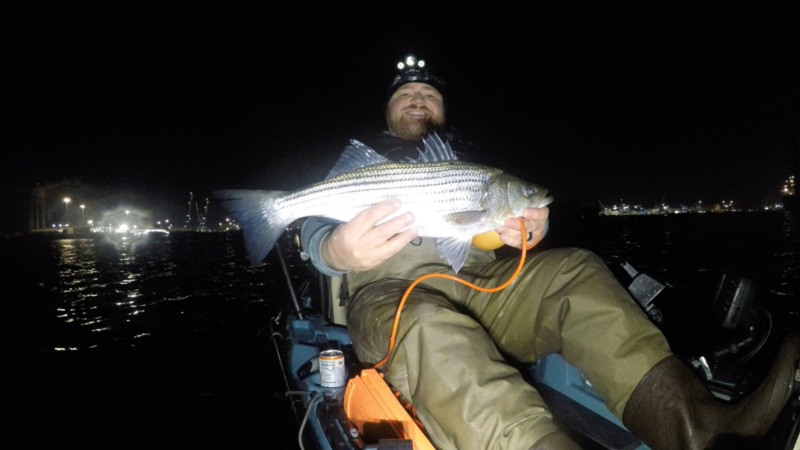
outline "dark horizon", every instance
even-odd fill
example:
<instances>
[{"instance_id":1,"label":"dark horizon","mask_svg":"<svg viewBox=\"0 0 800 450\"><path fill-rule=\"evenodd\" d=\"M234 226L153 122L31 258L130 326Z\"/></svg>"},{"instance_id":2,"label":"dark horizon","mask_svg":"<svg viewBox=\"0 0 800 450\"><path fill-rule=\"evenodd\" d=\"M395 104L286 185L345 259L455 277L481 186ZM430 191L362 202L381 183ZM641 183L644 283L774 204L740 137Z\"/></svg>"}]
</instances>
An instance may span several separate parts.
<instances>
[{"instance_id":1,"label":"dark horizon","mask_svg":"<svg viewBox=\"0 0 800 450\"><path fill-rule=\"evenodd\" d=\"M58 196L71 195L80 204L79 194L98 204L130 205L163 214L184 214L190 191L201 204L216 188L295 189L322 179L350 138L382 128L382 106L397 60L412 51L447 81L448 122L485 152L477 158L549 188L558 202L598 206L598 202L679 203L734 201L748 208L779 200L779 191L792 169L800 124L800 46L797 7L750 6L723 10L586 11L586 19L552 11L537 11L533 17L514 17L510 11L495 21L404 20L394 27L384 19L371 21L339 20L332 16L323 24L269 18L246 11L235 13L102 11L92 14L71 8L2 15L0 28L8 38L3 83L0 141L5 152L1 231L27 230L30 196L37 183L54 187L56 204L49 206L55 216L64 205Z\"/></svg>"}]
</instances>

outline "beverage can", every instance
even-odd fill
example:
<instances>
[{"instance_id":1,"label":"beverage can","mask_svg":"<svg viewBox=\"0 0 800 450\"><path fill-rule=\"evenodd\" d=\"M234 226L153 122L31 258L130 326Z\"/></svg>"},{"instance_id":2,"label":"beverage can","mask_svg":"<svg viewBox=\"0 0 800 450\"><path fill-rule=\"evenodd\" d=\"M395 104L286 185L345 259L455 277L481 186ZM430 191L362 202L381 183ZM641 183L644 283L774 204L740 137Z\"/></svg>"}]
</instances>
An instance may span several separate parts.
<instances>
[{"instance_id":1,"label":"beverage can","mask_svg":"<svg viewBox=\"0 0 800 450\"><path fill-rule=\"evenodd\" d=\"M326 350L319 353L319 364L321 387L343 387L345 384L346 373L344 356L342 351L338 350Z\"/></svg>"}]
</instances>

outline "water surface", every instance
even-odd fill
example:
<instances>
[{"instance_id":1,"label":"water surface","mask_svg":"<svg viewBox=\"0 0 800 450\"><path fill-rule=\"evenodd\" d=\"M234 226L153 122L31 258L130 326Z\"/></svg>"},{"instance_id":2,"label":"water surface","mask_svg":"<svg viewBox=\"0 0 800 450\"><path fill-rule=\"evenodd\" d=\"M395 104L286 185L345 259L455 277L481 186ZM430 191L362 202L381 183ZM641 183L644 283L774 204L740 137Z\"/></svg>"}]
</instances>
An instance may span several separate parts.
<instances>
[{"instance_id":1,"label":"water surface","mask_svg":"<svg viewBox=\"0 0 800 450\"><path fill-rule=\"evenodd\" d=\"M162 446L220 445L233 448L295 448L296 425L282 396L283 382L266 328L269 317L285 304L287 292L273 256L256 269L248 266L240 234L174 233L167 237L132 242L97 239L15 239L0 241L0 279L2 283L3 350L2 379L8 380L3 391L1 448L37 448L65 444L88 448L136 448ZM606 217L562 212L552 206L550 233L539 247L580 246L597 252L625 282L619 263L627 261L670 286L658 305L664 310L666 328L676 349L692 351L692 342L713 319L712 298L721 272L743 273L759 282L759 302L777 311L783 324L796 327L800 286L800 228L794 215L782 212L640 217Z\"/></svg>"}]
</instances>

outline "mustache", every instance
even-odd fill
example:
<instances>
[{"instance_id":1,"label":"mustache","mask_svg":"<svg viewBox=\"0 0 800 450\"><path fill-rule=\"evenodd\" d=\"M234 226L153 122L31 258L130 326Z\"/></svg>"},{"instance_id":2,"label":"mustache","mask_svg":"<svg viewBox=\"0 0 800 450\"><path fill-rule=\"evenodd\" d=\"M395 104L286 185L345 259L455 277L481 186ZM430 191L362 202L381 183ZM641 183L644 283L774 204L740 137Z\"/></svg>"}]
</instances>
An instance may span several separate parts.
<instances>
[{"instance_id":1,"label":"mustache","mask_svg":"<svg viewBox=\"0 0 800 450\"><path fill-rule=\"evenodd\" d=\"M405 107L402 111L409 110L419 110L427 112L432 114L432 111L425 106L411 105L409 105Z\"/></svg>"}]
</instances>

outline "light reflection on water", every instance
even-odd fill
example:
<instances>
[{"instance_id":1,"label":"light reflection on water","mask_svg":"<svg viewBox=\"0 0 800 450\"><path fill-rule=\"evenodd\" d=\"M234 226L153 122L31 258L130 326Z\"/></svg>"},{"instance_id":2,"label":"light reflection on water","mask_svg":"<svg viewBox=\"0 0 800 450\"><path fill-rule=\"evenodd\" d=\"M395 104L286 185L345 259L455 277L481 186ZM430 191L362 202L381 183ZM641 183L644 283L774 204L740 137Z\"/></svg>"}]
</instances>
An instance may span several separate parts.
<instances>
[{"instance_id":1,"label":"light reflection on water","mask_svg":"<svg viewBox=\"0 0 800 450\"><path fill-rule=\"evenodd\" d=\"M0 240L0 282L3 325L0 329L5 344L0 376L12 387L3 394L3 406L10 413L0 437L1 448L55 448L66 443L102 442L105 448L148 448L156 441L179 446L207 446L210 440L228 448L244 448L269 436L275 448L292 448L284 443L285 430L295 426L291 419L275 421L274 411L286 411L282 400L275 400L271 394L282 385L271 348L261 347L266 338L260 331L287 297L284 282L269 263L250 269L240 235L174 233L169 236L131 243L86 239L52 240L34 237Z\"/></svg>"},{"instance_id":2,"label":"light reflection on water","mask_svg":"<svg viewBox=\"0 0 800 450\"><path fill-rule=\"evenodd\" d=\"M50 302L53 315L60 320L63 328L49 348L86 348L101 344L104 340L133 342L166 333L180 333L206 329L221 320L241 320L254 305L281 304L285 295L281 277L269 265L253 270L248 267L239 235L192 235L162 237L135 242L85 239L58 240L51 243L49 265L43 260L43 266L52 268L54 275L39 283L58 300ZM583 227L592 231L591 235L577 236L573 244L596 251L612 269L627 261L671 287L696 289L706 296L721 272L735 271L757 278L764 292L793 302L797 298L800 277L800 233L794 216L790 212L692 215L661 217L628 217L593 219Z\"/></svg>"},{"instance_id":3,"label":"light reflection on water","mask_svg":"<svg viewBox=\"0 0 800 450\"><path fill-rule=\"evenodd\" d=\"M88 435L113 448L147 447L164 435L180 446L207 445L210 432L226 448L245 448L268 437L274 448L292 448L296 427L283 396L275 397L283 382L272 348L260 345L269 337L259 333L273 312L288 298L282 276L269 264L250 270L239 235L199 234L175 235L137 243L96 240L36 240L0 242L4 292L20 293L4 302L2 311L9 318L1 329L10 350L4 370L9 371L15 388L10 400L14 414L9 424L24 448L54 448L53 442L37 447L29 442L47 435L64 442L82 442ZM589 218L573 224L569 233L558 234L568 226L554 217L547 245L580 246L595 251L613 268L626 261L679 291L699 291L707 302L720 272L737 269L758 277L762 287L788 305L795 305L800 281L798 224L791 215L755 214L666 217ZM693 329L708 326L684 313L666 311L667 302L657 298L658 308L665 308L665 322L686 327L676 330L691 337ZM129 444L138 435L141 445ZM275 420L275 410L286 420ZM243 444L230 443L238 436ZM667 300L687 303L679 297Z\"/></svg>"},{"instance_id":4,"label":"light reflection on water","mask_svg":"<svg viewBox=\"0 0 800 450\"><path fill-rule=\"evenodd\" d=\"M55 342L48 344L51 349L85 349L110 341L132 341L168 333L184 333L202 330L222 317L244 314L255 307L261 310L272 299L266 289L277 278L264 274L271 270L269 263L254 270L248 267L238 235L209 234L205 235L188 234L144 239L137 242L116 242L105 239L65 239L52 241L49 262L55 276L39 283L58 300L51 303L55 317L61 320L62 328Z\"/></svg>"},{"instance_id":5,"label":"light reflection on water","mask_svg":"<svg viewBox=\"0 0 800 450\"><path fill-rule=\"evenodd\" d=\"M787 212L756 212L748 213L637 217L608 217L591 225L597 228L589 239L580 244L603 256L609 266L617 266L627 260L638 268L671 284L686 288L696 288L693 284L704 278L714 279L723 272L733 272L758 280L763 289L775 295L796 298L800 289L800 232L795 214Z\"/></svg>"}]
</instances>

